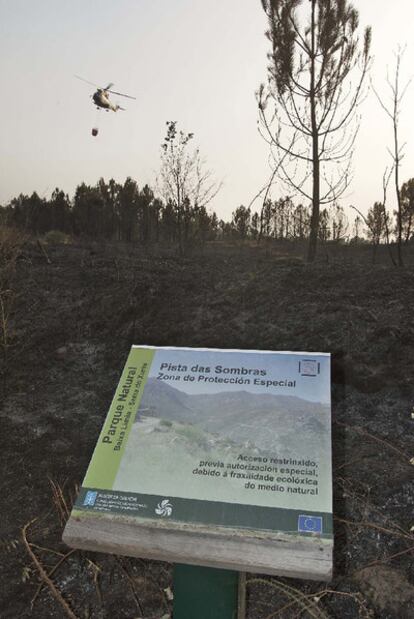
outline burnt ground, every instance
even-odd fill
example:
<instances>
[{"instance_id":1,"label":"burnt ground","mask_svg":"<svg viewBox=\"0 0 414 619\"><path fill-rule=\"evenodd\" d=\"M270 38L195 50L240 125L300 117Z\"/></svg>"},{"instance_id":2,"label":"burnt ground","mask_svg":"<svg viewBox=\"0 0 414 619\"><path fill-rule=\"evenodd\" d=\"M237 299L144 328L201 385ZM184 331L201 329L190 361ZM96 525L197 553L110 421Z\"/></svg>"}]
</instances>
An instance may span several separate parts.
<instances>
[{"instance_id":1,"label":"burnt ground","mask_svg":"<svg viewBox=\"0 0 414 619\"><path fill-rule=\"evenodd\" d=\"M10 316L2 321L1 476L0 571L0 616L4 618L160 618L170 611L171 566L165 563L75 551L71 552L60 542L63 524L77 488L81 482L131 344L325 351L333 353L332 368L335 543L335 577L331 584L247 575L247 619L326 617L400 619L413 616L414 596L413 549L414 501L412 447L414 391L414 266L397 269L384 258L382 264L372 265L368 251L357 256L350 250L340 255L326 254L321 262L308 267L299 257L286 251L212 247L202 254L188 258L146 254L130 247L89 245L48 246L50 265L35 244L24 246L9 284L14 296Z\"/></svg>"}]
</instances>

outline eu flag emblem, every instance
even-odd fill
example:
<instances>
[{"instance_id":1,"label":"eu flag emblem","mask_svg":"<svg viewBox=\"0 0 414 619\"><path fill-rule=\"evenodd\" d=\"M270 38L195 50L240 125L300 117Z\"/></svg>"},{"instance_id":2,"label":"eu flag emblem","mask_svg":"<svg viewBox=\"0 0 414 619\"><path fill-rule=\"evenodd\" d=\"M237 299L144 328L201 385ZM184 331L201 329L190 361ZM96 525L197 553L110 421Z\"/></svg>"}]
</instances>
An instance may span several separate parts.
<instances>
[{"instance_id":1,"label":"eu flag emblem","mask_svg":"<svg viewBox=\"0 0 414 619\"><path fill-rule=\"evenodd\" d=\"M303 515L299 515L298 520L298 532L314 533L318 534L322 534L322 517L317 516Z\"/></svg>"}]
</instances>

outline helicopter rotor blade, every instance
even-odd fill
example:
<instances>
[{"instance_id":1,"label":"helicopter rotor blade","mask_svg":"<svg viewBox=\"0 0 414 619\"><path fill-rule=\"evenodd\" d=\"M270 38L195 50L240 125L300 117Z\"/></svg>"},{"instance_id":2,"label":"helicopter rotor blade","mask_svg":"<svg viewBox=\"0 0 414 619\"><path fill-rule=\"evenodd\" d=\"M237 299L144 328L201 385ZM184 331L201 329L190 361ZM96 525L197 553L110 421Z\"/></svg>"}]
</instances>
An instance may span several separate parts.
<instances>
[{"instance_id":1,"label":"helicopter rotor blade","mask_svg":"<svg viewBox=\"0 0 414 619\"><path fill-rule=\"evenodd\" d=\"M90 82L90 81L83 78L77 75L75 75L73 76L80 80L97 88L99 88L99 86L94 83Z\"/></svg>"},{"instance_id":2,"label":"helicopter rotor blade","mask_svg":"<svg viewBox=\"0 0 414 619\"><path fill-rule=\"evenodd\" d=\"M132 99L136 100L136 97L135 97L118 92L107 89L106 90L112 94L118 95L121 96Z\"/></svg>"},{"instance_id":3,"label":"helicopter rotor blade","mask_svg":"<svg viewBox=\"0 0 414 619\"><path fill-rule=\"evenodd\" d=\"M99 89L100 90L108 92L117 95L136 100L136 97L131 96L126 94L111 90L113 83L109 83L107 87L103 88L95 83L92 82L80 76L76 75L73 76L76 77L76 78Z\"/></svg>"}]
</instances>

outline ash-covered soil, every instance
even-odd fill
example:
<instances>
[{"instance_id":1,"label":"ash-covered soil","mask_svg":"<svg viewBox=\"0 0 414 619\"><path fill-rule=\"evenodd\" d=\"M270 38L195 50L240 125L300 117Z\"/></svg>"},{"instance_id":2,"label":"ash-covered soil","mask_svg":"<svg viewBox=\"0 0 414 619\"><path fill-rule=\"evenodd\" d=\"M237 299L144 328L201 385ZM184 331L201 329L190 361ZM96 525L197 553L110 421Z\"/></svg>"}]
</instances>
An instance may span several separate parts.
<instances>
[{"instance_id":1,"label":"ash-covered soil","mask_svg":"<svg viewBox=\"0 0 414 619\"><path fill-rule=\"evenodd\" d=\"M186 258L148 254L128 246L71 245L47 247L50 265L35 244L24 247L9 284L15 296L9 320L2 320L1 477L0 616L6 618L57 618L71 616L94 619L159 618L170 613L171 566L164 563L76 551L70 552L60 540L63 524L77 487L81 483L130 346L138 344L332 352L332 366L335 545L335 577L331 584L247 575L247 618L254 619L313 617L402 619L414 616L413 531L414 520L413 447L414 405L414 267L396 268L390 264L372 265L368 252L356 260L350 252L310 266L294 255L246 248L207 248L203 254Z\"/></svg>"}]
</instances>

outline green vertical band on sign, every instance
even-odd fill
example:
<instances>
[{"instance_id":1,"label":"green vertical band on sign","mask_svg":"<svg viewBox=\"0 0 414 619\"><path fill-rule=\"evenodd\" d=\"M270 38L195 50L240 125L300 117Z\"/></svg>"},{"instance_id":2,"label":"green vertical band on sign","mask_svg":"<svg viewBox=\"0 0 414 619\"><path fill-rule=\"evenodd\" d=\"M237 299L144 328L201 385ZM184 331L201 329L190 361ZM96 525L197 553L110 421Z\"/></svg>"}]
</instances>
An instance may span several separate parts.
<instances>
[{"instance_id":1,"label":"green vertical band on sign","mask_svg":"<svg viewBox=\"0 0 414 619\"><path fill-rule=\"evenodd\" d=\"M173 610L173 619L237 619L239 573L234 571L211 568L179 564L174 565L173 580L174 599Z\"/></svg>"},{"instance_id":2,"label":"green vertical band on sign","mask_svg":"<svg viewBox=\"0 0 414 619\"><path fill-rule=\"evenodd\" d=\"M99 438L83 483L84 487L108 490L112 489L119 467L131 427L135 418L149 373L155 350L140 348L132 348L129 355Z\"/></svg>"}]
</instances>

